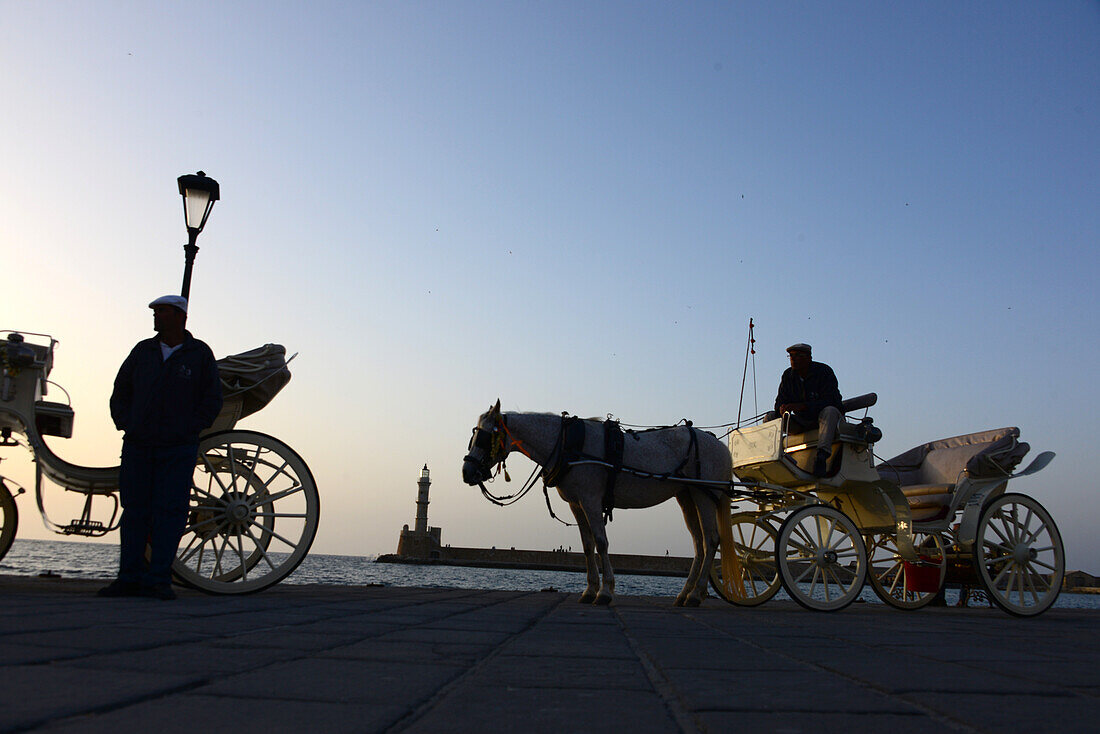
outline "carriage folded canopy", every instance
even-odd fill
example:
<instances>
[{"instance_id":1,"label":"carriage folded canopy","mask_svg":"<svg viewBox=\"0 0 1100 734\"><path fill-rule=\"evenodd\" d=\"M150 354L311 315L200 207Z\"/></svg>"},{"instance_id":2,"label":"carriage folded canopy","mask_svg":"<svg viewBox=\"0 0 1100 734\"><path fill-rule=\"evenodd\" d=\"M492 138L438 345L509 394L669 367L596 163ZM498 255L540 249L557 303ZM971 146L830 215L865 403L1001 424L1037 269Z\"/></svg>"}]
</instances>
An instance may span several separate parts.
<instances>
[{"instance_id":1,"label":"carriage folded canopy","mask_svg":"<svg viewBox=\"0 0 1100 734\"><path fill-rule=\"evenodd\" d=\"M266 406L289 381L291 376L287 363L285 346L275 344L266 344L261 347L239 354L228 356L217 361L225 402L240 401L241 407L239 418L251 415Z\"/></svg>"},{"instance_id":2,"label":"carriage folded canopy","mask_svg":"<svg viewBox=\"0 0 1100 734\"><path fill-rule=\"evenodd\" d=\"M936 440L913 448L878 465L878 473L884 478L904 486L954 485L964 473L973 479L1007 478L1031 448L1028 443L1019 441L1019 428L1007 427Z\"/></svg>"}]
</instances>

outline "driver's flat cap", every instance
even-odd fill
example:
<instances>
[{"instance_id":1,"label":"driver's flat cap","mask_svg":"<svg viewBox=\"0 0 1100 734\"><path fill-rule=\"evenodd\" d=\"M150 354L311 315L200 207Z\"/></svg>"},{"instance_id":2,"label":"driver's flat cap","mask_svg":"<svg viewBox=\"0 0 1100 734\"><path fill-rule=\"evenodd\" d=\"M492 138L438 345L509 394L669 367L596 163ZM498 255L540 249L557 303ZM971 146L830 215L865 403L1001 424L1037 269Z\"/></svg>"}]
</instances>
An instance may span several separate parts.
<instances>
[{"instance_id":1,"label":"driver's flat cap","mask_svg":"<svg viewBox=\"0 0 1100 734\"><path fill-rule=\"evenodd\" d=\"M187 299L178 295L166 295L156 299L149 303L149 309L159 305L164 305L176 308L186 314L188 306Z\"/></svg>"}]
</instances>

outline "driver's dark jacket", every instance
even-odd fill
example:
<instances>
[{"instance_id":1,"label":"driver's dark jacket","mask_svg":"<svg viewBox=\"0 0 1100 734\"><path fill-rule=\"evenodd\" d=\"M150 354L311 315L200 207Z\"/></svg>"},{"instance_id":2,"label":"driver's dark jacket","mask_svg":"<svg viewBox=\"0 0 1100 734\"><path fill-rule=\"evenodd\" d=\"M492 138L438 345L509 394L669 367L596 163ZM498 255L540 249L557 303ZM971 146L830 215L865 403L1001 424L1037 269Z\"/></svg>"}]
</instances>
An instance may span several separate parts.
<instances>
[{"instance_id":1,"label":"driver's dark jacket","mask_svg":"<svg viewBox=\"0 0 1100 734\"><path fill-rule=\"evenodd\" d=\"M158 337L142 340L132 350L122 365L115 380L110 405L112 418L117 428L125 432L125 442L147 446L172 446L198 443L200 432L212 424L222 406L221 382L213 353L205 343L186 332L180 347L164 361Z\"/></svg>"},{"instance_id":2,"label":"driver's dark jacket","mask_svg":"<svg viewBox=\"0 0 1100 734\"><path fill-rule=\"evenodd\" d=\"M794 412L795 418L804 425L815 425L821 410L829 406L840 408L842 400L837 379L832 369L824 363L810 362L809 372L805 378L801 378L792 366L783 371L774 410L778 413L782 404L806 403L806 409Z\"/></svg>"}]
</instances>

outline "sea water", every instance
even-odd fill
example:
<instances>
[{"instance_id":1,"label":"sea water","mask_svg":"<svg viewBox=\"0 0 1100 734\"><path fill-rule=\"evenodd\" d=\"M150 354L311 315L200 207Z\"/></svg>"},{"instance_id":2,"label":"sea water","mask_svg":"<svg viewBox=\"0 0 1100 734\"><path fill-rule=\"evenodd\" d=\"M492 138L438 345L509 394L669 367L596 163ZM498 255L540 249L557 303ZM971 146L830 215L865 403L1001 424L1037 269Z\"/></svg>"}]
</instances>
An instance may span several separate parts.
<instances>
[{"instance_id":1,"label":"sea water","mask_svg":"<svg viewBox=\"0 0 1100 734\"><path fill-rule=\"evenodd\" d=\"M374 556L347 556L310 553L292 575L280 583L292 584L366 585L379 584L388 586L533 591L548 589L571 593L582 593L586 584L585 573L578 571L558 571L478 568L432 565L374 563ZM118 548L115 544L82 542L17 539L9 552L0 562L0 574L31 576L48 573L70 578L112 579L117 569ZM616 576L616 591L619 595L676 597L683 585L683 578L621 574ZM1100 609L1100 595L1062 593L1055 604L1055 608ZM882 604L868 584L860 598L869 603ZM947 590L946 597L950 605L957 599L957 591ZM775 599L788 599L781 589Z\"/></svg>"}]
</instances>

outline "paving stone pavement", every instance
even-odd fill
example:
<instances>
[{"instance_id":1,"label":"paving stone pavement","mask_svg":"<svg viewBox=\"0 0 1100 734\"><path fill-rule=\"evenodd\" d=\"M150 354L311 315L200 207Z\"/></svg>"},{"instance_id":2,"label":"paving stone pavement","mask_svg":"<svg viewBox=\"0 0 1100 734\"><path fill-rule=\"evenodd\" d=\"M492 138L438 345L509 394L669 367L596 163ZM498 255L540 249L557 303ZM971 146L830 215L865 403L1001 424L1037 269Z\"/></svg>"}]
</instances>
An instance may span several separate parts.
<instances>
[{"instance_id":1,"label":"paving stone pavement","mask_svg":"<svg viewBox=\"0 0 1100 734\"><path fill-rule=\"evenodd\" d=\"M833 614L813 613L779 600L752 610L732 607L712 598L699 609L674 609L669 598L619 597L611 608L580 605L572 594L416 588L283 585L246 597L215 597L184 590L177 601L95 598L97 582L0 576L0 731L71 732L374 732L719 732L948 731L975 732L1094 731L1100 715L1100 612L1055 609L1036 619L1017 619L991 609L926 609L907 614L875 604L858 604Z\"/></svg>"}]
</instances>

